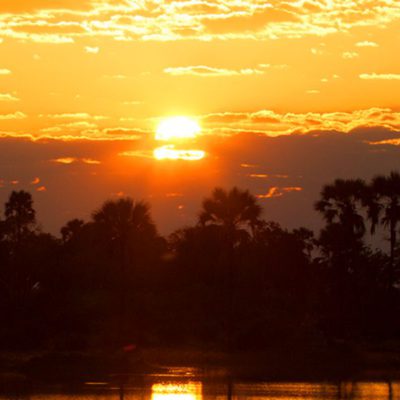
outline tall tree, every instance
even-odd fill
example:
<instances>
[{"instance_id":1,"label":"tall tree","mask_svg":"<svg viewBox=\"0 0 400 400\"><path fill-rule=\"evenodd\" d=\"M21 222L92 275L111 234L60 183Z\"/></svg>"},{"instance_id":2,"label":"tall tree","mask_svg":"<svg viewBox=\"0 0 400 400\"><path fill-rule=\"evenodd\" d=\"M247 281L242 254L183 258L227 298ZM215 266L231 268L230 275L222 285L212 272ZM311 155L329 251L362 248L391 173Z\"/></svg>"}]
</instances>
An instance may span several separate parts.
<instances>
[{"instance_id":1,"label":"tall tree","mask_svg":"<svg viewBox=\"0 0 400 400\"><path fill-rule=\"evenodd\" d=\"M325 185L321 192L321 199L315 203L315 209L321 213L328 224L338 223L344 228L357 237L362 237L365 232L365 225L363 216L359 213L362 206L362 201L365 195L366 185L364 181L360 179L350 180L336 179L333 184Z\"/></svg>"},{"instance_id":2,"label":"tall tree","mask_svg":"<svg viewBox=\"0 0 400 400\"><path fill-rule=\"evenodd\" d=\"M319 243L323 252L326 256L327 265L331 266L334 273L335 278L339 279L342 283L348 281L349 273L360 267L360 256L363 250L364 245L362 240L366 230L363 214L364 201L366 190L366 185L362 179L349 180L337 179L333 183L323 187L320 200L315 203L315 209L321 213L327 224L322 230L319 237Z\"/></svg>"},{"instance_id":3,"label":"tall tree","mask_svg":"<svg viewBox=\"0 0 400 400\"><path fill-rule=\"evenodd\" d=\"M115 273L119 287L120 299L118 312L119 316L118 325L119 323L118 336L117 341L124 341L127 331L126 327L127 323L127 297L131 287L131 284L134 280L133 276L138 276L138 267L140 263L146 263L147 259L153 256L158 252L155 250L158 238L156 228L151 218L149 205L141 201L136 202L129 197L116 200L110 200L105 202L98 211L95 211L92 215L94 229L98 230L101 244L110 250L111 261L116 262L118 269Z\"/></svg>"},{"instance_id":4,"label":"tall tree","mask_svg":"<svg viewBox=\"0 0 400 400\"><path fill-rule=\"evenodd\" d=\"M369 216L371 220L371 231L374 232L375 228L379 224L389 228L390 253L391 275L391 279L394 279L393 274L394 265L396 261L397 231L398 225L400 221L400 173L393 171L387 176L380 175L373 178L371 185L371 188L369 200Z\"/></svg>"},{"instance_id":5,"label":"tall tree","mask_svg":"<svg viewBox=\"0 0 400 400\"><path fill-rule=\"evenodd\" d=\"M205 199L202 204L202 209L199 216L199 223L203 226L215 226L221 229L223 248L222 255L225 260L225 267L227 271L227 328L228 348L232 350L235 331L234 320L234 297L236 268L235 267L235 247L249 237L254 235L255 228L261 222L259 220L262 210L255 197L246 190L244 191L235 187L228 191L221 188L216 188L212 193L211 197Z\"/></svg>"},{"instance_id":6,"label":"tall tree","mask_svg":"<svg viewBox=\"0 0 400 400\"><path fill-rule=\"evenodd\" d=\"M249 233L253 233L261 215L262 210L255 197L246 190L243 191L235 187L228 191L221 188L216 188L212 193L211 197L205 199L202 204L202 209L199 218L200 225L217 225L221 226L230 240L235 241L239 236L245 232Z\"/></svg>"},{"instance_id":7,"label":"tall tree","mask_svg":"<svg viewBox=\"0 0 400 400\"><path fill-rule=\"evenodd\" d=\"M15 244L17 244L32 231L36 223L36 213L33 207L33 200L31 194L28 192L22 190L20 191L13 191L5 205L5 222L7 234L10 240Z\"/></svg>"},{"instance_id":8,"label":"tall tree","mask_svg":"<svg viewBox=\"0 0 400 400\"><path fill-rule=\"evenodd\" d=\"M61 228L60 233L61 233L63 242L65 243L69 242L77 237L82 230L85 224L84 220L78 219L74 219L67 222L66 225Z\"/></svg>"}]
</instances>

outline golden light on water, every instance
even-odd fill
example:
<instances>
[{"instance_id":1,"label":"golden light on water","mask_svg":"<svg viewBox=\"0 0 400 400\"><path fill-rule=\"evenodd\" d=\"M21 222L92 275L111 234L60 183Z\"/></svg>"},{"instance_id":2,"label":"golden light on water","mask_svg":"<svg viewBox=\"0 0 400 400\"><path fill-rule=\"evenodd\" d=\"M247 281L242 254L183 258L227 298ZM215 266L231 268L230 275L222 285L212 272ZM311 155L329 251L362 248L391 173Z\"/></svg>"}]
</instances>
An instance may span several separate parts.
<instances>
[{"instance_id":1,"label":"golden light on water","mask_svg":"<svg viewBox=\"0 0 400 400\"><path fill-rule=\"evenodd\" d=\"M179 116L175 117L171 117L161 121L157 128L156 133L155 139L158 140L167 141L183 139L188 139L195 138L200 131L201 130L199 124L193 119L186 117Z\"/></svg>"},{"instance_id":2,"label":"golden light on water","mask_svg":"<svg viewBox=\"0 0 400 400\"><path fill-rule=\"evenodd\" d=\"M187 150L175 149L175 145L165 145L154 150L153 154L155 159L160 160L166 159L173 160L181 160L194 161L199 160L205 157L205 152L201 150Z\"/></svg>"},{"instance_id":3,"label":"golden light on water","mask_svg":"<svg viewBox=\"0 0 400 400\"><path fill-rule=\"evenodd\" d=\"M152 393L151 400L202 400L202 386L200 382L194 382L180 383L161 383L153 384L152 389Z\"/></svg>"}]
</instances>

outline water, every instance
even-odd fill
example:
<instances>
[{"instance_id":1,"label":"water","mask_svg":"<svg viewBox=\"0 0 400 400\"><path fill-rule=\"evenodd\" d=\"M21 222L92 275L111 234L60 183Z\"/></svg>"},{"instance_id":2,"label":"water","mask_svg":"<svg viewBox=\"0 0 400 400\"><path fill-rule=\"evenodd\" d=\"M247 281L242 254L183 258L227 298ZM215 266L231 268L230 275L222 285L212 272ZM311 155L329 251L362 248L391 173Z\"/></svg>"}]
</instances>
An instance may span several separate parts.
<instances>
[{"instance_id":1,"label":"water","mask_svg":"<svg viewBox=\"0 0 400 400\"><path fill-rule=\"evenodd\" d=\"M69 394L65 393L50 393L14 395L0 395L0 400L133 400L331 400L391 400L400 399L400 382L375 382L303 383L289 382L281 383L261 382L255 383L229 382L204 380L155 377L148 377L135 384L130 378L129 383L122 387L116 384L101 382L87 382L78 393Z\"/></svg>"}]
</instances>

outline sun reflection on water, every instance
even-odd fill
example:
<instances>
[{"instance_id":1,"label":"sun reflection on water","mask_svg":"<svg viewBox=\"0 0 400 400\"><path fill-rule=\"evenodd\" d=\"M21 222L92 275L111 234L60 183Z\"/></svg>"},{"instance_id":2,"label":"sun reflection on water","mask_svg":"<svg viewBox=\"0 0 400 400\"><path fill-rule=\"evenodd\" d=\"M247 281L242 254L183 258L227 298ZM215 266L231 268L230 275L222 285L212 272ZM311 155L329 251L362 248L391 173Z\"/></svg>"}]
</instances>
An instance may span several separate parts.
<instances>
[{"instance_id":1,"label":"sun reflection on water","mask_svg":"<svg viewBox=\"0 0 400 400\"><path fill-rule=\"evenodd\" d=\"M175 382L177 383L156 383L152 385L152 391L151 400L202 400L202 384L199 382L191 382L181 383Z\"/></svg>"}]
</instances>

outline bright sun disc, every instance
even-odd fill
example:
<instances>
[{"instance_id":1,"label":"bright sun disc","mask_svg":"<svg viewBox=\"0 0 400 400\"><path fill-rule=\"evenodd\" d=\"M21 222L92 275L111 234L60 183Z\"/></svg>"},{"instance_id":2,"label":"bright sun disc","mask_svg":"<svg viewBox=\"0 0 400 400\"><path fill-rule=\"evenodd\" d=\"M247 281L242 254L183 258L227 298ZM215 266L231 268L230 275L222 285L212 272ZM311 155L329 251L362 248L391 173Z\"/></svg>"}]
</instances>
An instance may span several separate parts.
<instances>
[{"instance_id":1,"label":"bright sun disc","mask_svg":"<svg viewBox=\"0 0 400 400\"><path fill-rule=\"evenodd\" d=\"M173 117L163 120L158 126L156 132L155 139L158 140L167 141L175 139L184 139L195 138L200 131L200 127L196 121L192 119L185 117Z\"/></svg>"}]
</instances>

